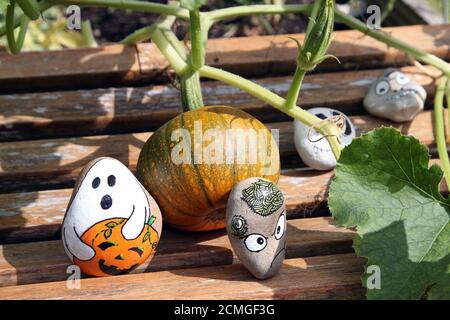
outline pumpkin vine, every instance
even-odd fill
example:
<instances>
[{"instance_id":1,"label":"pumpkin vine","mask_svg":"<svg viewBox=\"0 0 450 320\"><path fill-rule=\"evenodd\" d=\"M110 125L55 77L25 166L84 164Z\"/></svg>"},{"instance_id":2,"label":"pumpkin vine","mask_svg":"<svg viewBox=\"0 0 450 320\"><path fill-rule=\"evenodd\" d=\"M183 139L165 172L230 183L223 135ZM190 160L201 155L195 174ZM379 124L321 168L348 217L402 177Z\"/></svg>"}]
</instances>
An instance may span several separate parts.
<instances>
[{"instance_id":1,"label":"pumpkin vine","mask_svg":"<svg viewBox=\"0 0 450 320\"><path fill-rule=\"evenodd\" d=\"M334 18L344 24L405 53L420 62L434 66L441 71L446 77L450 77L450 65L443 60L433 55L413 47L381 31L373 30L357 19L334 8L334 0L318 0L312 5L296 4L274 5L245 5L205 12L199 10L205 0L189 0L171 1L167 4L163 4L130 0L43 0L38 3L38 8L41 13L51 7L57 5L71 5L112 8L161 14L162 18L153 25L141 29L135 32L121 42L125 44L131 44L150 39L154 42L168 61L180 79L182 95L183 110L191 110L203 106L200 82L200 77L215 79L236 87L252 95L258 99L274 107L320 132L329 142L334 155L338 160L342 147L337 138L339 130L334 123L320 119L297 106L298 96L306 68L298 68L286 99L264 88L253 82L226 71L205 65L205 46L209 29L214 23L221 21L249 15L286 14L298 13L310 15L323 14L331 5L335 14L328 14L330 20L320 25L325 28L331 24ZM170 29L174 18L186 20L190 23L191 45L191 50L189 54ZM21 25L24 15L13 21L8 28L0 27L0 36L9 33L8 40L13 30ZM326 56L326 50L322 50L315 60L319 64ZM313 24L309 23L306 36L318 31L313 28ZM327 39L321 39L318 44L322 49L327 47ZM14 46L14 41L10 42L10 50L14 53L18 52ZM21 3L35 4L33 0L22 0ZM299 57L304 50L302 46L299 51ZM323 21L318 17L314 21ZM448 96L448 86L445 90ZM446 165L450 166L449 161Z\"/></svg>"}]
</instances>

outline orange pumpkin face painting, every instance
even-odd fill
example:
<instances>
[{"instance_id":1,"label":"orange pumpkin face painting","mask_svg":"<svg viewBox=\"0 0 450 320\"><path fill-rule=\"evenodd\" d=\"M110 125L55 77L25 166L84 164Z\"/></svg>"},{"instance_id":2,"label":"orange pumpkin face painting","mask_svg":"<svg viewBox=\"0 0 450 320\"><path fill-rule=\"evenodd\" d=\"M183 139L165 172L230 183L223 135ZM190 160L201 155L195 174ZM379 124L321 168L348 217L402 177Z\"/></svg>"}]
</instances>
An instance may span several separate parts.
<instances>
[{"instance_id":1,"label":"orange pumpkin face painting","mask_svg":"<svg viewBox=\"0 0 450 320\"><path fill-rule=\"evenodd\" d=\"M74 264L78 265L83 273L93 276L110 276L124 273L143 263L154 255L162 228L161 214L158 205L129 170L120 161L110 158L99 158L88 164L80 175L76 184L64 218L62 229L62 239L65 251Z\"/></svg>"},{"instance_id":2,"label":"orange pumpkin face painting","mask_svg":"<svg viewBox=\"0 0 450 320\"><path fill-rule=\"evenodd\" d=\"M121 274L126 272L141 264L154 254L159 238L157 231L152 227L153 221L149 221L144 227L140 235L135 240L126 240L122 234L122 229L128 219L116 218L118 219L110 219L99 222L86 231L81 238L82 241L92 247L95 252L95 256L91 259L87 261L82 261L76 258L74 259L74 263L78 265L84 273L96 276L105 276Z\"/></svg>"}]
</instances>

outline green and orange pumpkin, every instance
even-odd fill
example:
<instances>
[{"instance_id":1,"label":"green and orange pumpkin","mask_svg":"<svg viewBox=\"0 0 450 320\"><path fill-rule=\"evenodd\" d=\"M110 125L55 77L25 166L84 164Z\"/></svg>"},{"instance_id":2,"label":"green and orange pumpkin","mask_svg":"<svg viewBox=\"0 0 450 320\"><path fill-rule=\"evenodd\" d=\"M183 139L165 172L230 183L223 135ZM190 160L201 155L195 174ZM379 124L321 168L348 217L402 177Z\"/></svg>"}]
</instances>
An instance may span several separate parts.
<instances>
[{"instance_id":1,"label":"green and orange pumpkin","mask_svg":"<svg viewBox=\"0 0 450 320\"><path fill-rule=\"evenodd\" d=\"M176 228L193 231L207 231L225 227L225 208L230 191L237 182L252 177L261 177L277 183L279 178L280 162L278 147L271 133L264 124L244 111L226 106L210 106L182 113L158 129L146 142L140 154L137 169L138 175L142 183L155 199L162 211L164 222ZM237 150L236 143L241 143L241 149Z\"/></svg>"}]
</instances>

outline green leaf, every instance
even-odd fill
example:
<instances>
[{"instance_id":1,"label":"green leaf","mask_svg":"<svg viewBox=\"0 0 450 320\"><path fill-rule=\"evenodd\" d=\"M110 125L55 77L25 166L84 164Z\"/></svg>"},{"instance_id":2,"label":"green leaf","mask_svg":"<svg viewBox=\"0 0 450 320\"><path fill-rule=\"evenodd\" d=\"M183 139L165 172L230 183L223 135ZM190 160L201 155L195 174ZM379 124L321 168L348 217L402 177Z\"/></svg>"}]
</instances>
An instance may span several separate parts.
<instances>
[{"instance_id":1,"label":"green leaf","mask_svg":"<svg viewBox=\"0 0 450 320\"><path fill-rule=\"evenodd\" d=\"M148 220L148 225L152 226L156 219L156 216L152 215L151 215Z\"/></svg>"},{"instance_id":2,"label":"green leaf","mask_svg":"<svg viewBox=\"0 0 450 320\"><path fill-rule=\"evenodd\" d=\"M202 6L206 4L207 0L180 0L180 4L182 8L189 9L187 10L193 11L197 10Z\"/></svg>"},{"instance_id":3,"label":"green leaf","mask_svg":"<svg viewBox=\"0 0 450 320\"><path fill-rule=\"evenodd\" d=\"M143 243L150 239L150 233L148 230L144 236L143 240L142 241Z\"/></svg>"},{"instance_id":4,"label":"green leaf","mask_svg":"<svg viewBox=\"0 0 450 320\"><path fill-rule=\"evenodd\" d=\"M119 225L117 222L111 221L112 222L108 222L108 223L104 225L109 228L114 228Z\"/></svg>"},{"instance_id":5,"label":"green leaf","mask_svg":"<svg viewBox=\"0 0 450 320\"><path fill-rule=\"evenodd\" d=\"M340 225L357 228L357 234L354 240L354 248L357 254L368 259L366 267L373 265L379 266L381 272L380 289L367 289L368 299L446 299L450 298L450 226L449 222L450 202L439 193L439 184L443 175L442 170L436 165L429 167L430 156L426 147L413 137L401 135L398 131L392 128L380 128L353 141L351 145L344 149L338 163L335 177L330 187L329 206L334 218ZM365 287L370 274L363 273L362 281Z\"/></svg>"},{"instance_id":6,"label":"green leaf","mask_svg":"<svg viewBox=\"0 0 450 320\"><path fill-rule=\"evenodd\" d=\"M112 234L112 229L106 229L104 233L105 239L108 239Z\"/></svg>"}]
</instances>

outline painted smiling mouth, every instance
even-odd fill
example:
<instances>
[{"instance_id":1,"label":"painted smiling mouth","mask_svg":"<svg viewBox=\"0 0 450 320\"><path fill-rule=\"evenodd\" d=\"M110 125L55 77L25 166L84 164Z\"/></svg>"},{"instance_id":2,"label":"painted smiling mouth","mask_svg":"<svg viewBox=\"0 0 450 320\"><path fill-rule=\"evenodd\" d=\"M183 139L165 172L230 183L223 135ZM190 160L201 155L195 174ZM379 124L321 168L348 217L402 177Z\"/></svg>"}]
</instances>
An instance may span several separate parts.
<instances>
[{"instance_id":1,"label":"painted smiling mouth","mask_svg":"<svg viewBox=\"0 0 450 320\"><path fill-rule=\"evenodd\" d=\"M314 144L312 144L312 146L315 151L324 152L331 152L331 150L332 149L328 148L323 149L319 147Z\"/></svg>"},{"instance_id":2,"label":"painted smiling mouth","mask_svg":"<svg viewBox=\"0 0 450 320\"><path fill-rule=\"evenodd\" d=\"M403 90L397 93L396 93L390 97L389 98L388 100L393 101L399 100L399 99L415 95L416 96L422 101L424 101L424 100L420 94L416 90L412 89L407 89L409 90Z\"/></svg>"}]
</instances>

